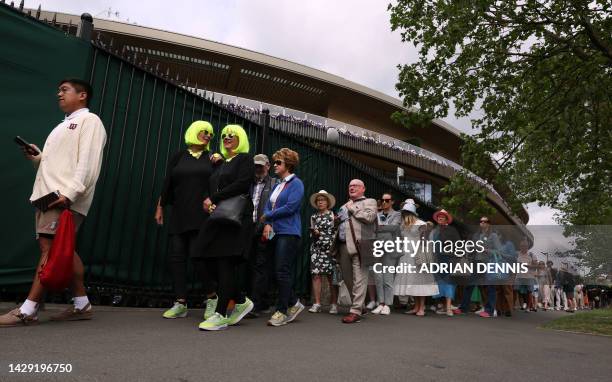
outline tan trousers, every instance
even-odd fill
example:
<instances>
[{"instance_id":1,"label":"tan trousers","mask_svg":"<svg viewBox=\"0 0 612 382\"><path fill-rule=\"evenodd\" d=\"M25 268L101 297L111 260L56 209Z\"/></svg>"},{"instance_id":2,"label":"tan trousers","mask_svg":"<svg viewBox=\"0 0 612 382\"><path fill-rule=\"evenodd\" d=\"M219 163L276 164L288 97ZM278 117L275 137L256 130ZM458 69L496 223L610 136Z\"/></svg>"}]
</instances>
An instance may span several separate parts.
<instances>
[{"instance_id":1,"label":"tan trousers","mask_svg":"<svg viewBox=\"0 0 612 382\"><path fill-rule=\"evenodd\" d=\"M361 265L358 254L353 255L349 254L345 244L341 244L339 247L339 261L343 277L348 289L351 290L352 304L349 312L361 315L366 296L368 283L368 268Z\"/></svg>"}]
</instances>

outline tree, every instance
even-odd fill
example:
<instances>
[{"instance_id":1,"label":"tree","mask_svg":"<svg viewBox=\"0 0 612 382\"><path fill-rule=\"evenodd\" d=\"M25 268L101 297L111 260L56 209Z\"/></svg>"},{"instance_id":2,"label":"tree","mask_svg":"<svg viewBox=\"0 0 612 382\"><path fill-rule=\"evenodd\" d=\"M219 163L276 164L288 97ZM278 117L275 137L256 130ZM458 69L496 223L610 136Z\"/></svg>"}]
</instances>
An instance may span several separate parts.
<instances>
[{"instance_id":1,"label":"tree","mask_svg":"<svg viewBox=\"0 0 612 382\"><path fill-rule=\"evenodd\" d=\"M399 0L389 6L392 30L401 31L402 41L414 44L419 50L418 62L401 66L397 88L409 113L396 113L393 117L407 126L425 126L431 118L445 118L452 104L459 118L478 110L484 115L472 121L475 135L463 135L462 157L464 166L501 189L508 185L512 191L502 193L516 213L522 204L535 201L560 210L559 222L581 225L612 223L612 110L612 3L605 0L452 1ZM452 187L461 185L461 174L450 182Z\"/></svg>"},{"instance_id":2,"label":"tree","mask_svg":"<svg viewBox=\"0 0 612 382\"><path fill-rule=\"evenodd\" d=\"M441 202L442 206L450 212L454 216L460 217L465 222L476 221L483 216L490 216L494 214L495 210L486 200L487 193L487 189L479 186L471 180L464 170L458 173L451 182L441 189L443 196Z\"/></svg>"}]
</instances>

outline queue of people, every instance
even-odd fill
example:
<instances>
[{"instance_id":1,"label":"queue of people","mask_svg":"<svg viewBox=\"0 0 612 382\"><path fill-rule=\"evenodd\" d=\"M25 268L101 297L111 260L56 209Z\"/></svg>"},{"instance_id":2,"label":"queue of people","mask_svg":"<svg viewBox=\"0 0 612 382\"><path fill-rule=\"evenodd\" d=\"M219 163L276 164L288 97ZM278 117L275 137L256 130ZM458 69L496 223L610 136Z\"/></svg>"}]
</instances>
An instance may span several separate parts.
<instances>
[{"instance_id":1,"label":"queue of people","mask_svg":"<svg viewBox=\"0 0 612 382\"><path fill-rule=\"evenodd\" d=\"M171 237L171 267L175 285L176 302L162 316L171 319L186 317L188 311L184 276L187 257L191 258L207 297L204 319L199 325L200 330L217 331L235 325L249 314L255 316L270 308L267 292L273 280L278 288L278 303L267 324L280 327L292 322L305 308L297 298L293 289L293 268L296 261L302 231L300 213L304 190L303 183L294 173L299 161L299 154L285 147L273 154L273 165L278 181L269 176L270 163L267 156L261 154L251 157L248 137L244 129L237 125L226 125L221 132L221 154L211 153L209 143L214 134L209 122L195 121L185 132L185 142L187 149L177 154L170 162L155 217L158 224L163 224L163 207L170 204L173 208L168 232ZM253 300L244 294L239 269L247 261L250 277L247 289ZM233 309L227 311L232 301ZM182 213L187 207L190 213Z\"/></svg>"},{"instance_id":2,"label":"queue of people","mask_svg":"<svg viewBox=\"0 0 612 382\"><path fill-rule=\"evenodd\" d=\"M462 283L453 273L397 273L375 271L371 243L383 236L391 240L456 242L462 239L449 212L440 209L432 216L436 224L422 220L414 200L406 199L396 212L391 193L384 193L379 202L366 196L366 184L360 179L351 180L347 188L348 199L334 212L338 199L324 189L308 197L314 212L310 218L309 238L302 238L301 208L305 197L303 181L295 174L300 162L299 153L284 147L272 154L272 164L265 154L251 155L247 132L239 125L227 125L221 131L220 153L214 153L209 145L216 132L208 121L195 121L185 131L184 148L171 157L154 215L157 225L166 225L170 240L169 263L174 285L175 302L162 316L167 319L185 318L188 314L186 265L191 260L206 298L206 308L199 329L207 331L224 330L246 318L270 314L267 324L272 327L284 326L294 321L306 309L294 291L294 267L299 258L301 241L308 239L313 300L309 313L322 312L322 287L326 284L330 292L330 314L339 314L340 284L345 286L344 304L351 306L341 322L349 324L360 322L365 313L390 315L397 299L402 302L412 299L414 304L404 313L424 317L430 302L436 313L451 316L468 313L475 298L484 301L479 316L489 318L502 313L509 316L518 301L524 311L535 311L537 307L573 310L589 305L584 286L576 284L566 268L558 270L537 260L528 250L528 242L522 241L517 252L510 240L505 241L493 230L487 217L482 217L474 239L485 243L484 259L462 258L444 247L389 251L376 261L388 268L396 268L402 264L414 267L435 262L450 265L468 261L489 261L500 253L507 260L527 264L528 272L516 277L506 276L506 282L494 283L484 278ZM38 270L43 267L54 237L61 210L72 211L77 230L88 211L99 174L106 137L104 128L98 117L87 109L92 94L91 85L81 80L70 79L59 82L58 103L68 117L49 136L43 150L33 145L23 148L23 154L39 168L31 201L60 190L48 211L36 213L37 236L41 250ZM20 307L0 317L0 326L32 325L38 322L37 311L45 290L37 271L28 297ZM83 264L75 253L74 260L74 306L51 318L60 321L92 319L93 312L83 286ZM87 158L82 167L76 157ZM247 277L241 277L245 264Z\"/></svg>"}]
</instances>

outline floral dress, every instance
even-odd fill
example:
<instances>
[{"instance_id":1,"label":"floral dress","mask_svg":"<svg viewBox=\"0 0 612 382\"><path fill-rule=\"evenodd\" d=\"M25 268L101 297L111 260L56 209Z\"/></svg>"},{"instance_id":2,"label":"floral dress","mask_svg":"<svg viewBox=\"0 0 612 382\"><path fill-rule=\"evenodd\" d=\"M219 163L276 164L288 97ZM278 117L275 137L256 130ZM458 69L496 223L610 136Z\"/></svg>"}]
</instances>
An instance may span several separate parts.
<instances>
[{"instance_id":1,"label":"floral dress","mask_svg":"<svg viewBox=\"0 0 612 382\"><path fill-rule=\"evenodd\" d=\"M322 214L316 213L311 216L311 227L317 230L320 234L317 238L311 234L311 244L310 248L311 260L311 273L315 275L332 275L335 265L335 259L333 258L332 249L334 243L335 237L334 216L332 210Z\"/></svg>"}]
</instances>

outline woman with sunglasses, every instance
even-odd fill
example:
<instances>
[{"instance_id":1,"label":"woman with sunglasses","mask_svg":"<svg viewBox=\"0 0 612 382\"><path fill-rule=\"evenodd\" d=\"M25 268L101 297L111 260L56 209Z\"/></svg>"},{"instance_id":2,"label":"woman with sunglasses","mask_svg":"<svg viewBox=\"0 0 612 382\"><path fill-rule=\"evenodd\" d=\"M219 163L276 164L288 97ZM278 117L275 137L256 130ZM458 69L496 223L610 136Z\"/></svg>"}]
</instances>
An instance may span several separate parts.
<instances>
[{"instance_id":1,"label":"woman with sunglasses","mask_svg":"<svg viewBox=\"0 0 612 382\"><path fill-rule=\"evenodd\" d=\"M275 173L282 182L276 185L266 204L261 220L266 223L263 233L264 238L271 240L274 250L275 270L278 288L278 302L276 311L267 323L271 326L281 326L291 322L297 317L304 307L296 296L293 287L293 275L292 271L298 255L301 236L301 221L300 210L304 193L304 186L302 182L294 173L299 161L298 153L287 148L283 148L274 153L273 158L274 169Z\"/></svg>"},{"instance_id":2,"label":"woman with sunglasses","mask_svg":"<svg viewBox=\"0 0 612 382\"><path fill-rule=\"evenodd\" d=\"M222 223L207 221L200 232L199 241L198 259L195 263L197 272L206 282L215 273L218 285L216 299L209 299L212 303L206 306L212 313L198 326L202 330L212 331L225 329L229 326L236 324L253 309L253 302L239 293L240 282L238 268L240 264L248 255L252 238L252 225L253 203L247 203L242 213L242 224L238 226ZM236 196L248 194L255 172L254 158L249 154L249 141L245 131L240 125L226 125L221 133L221 153L225 160L215 171L210 179L210 196L204 199L203 206L205 211L212 213L219 203ZM227 316L227 307L230 300L234 300L235 304L233 311Z\"/></svg>"},{"instance_id":3,"label":"woman with sunglasses","mask_svg":"<svg viewBox=\"0 0 612 382\"><path fill-rule=\"evenodd\" d=\"M186 148L178 152L170 159L155 215L155 220L159 226L167 222L170 239L170 250L169 259L171 273L174 281L175 303L171 308L163 313L164 318L172 319L187 317L187 311L186 260L193 254L195 240L198 235L199 230L207 216L201 209L202 196L209 197L209 178L213 171L213 165L210 154L210 141L214 134L212 125L205 121L195 121L187 129L184 136ZM163 207L172 205L172 213L166 222ZM206 285L204 289L212 289Z\"/></svg>"}]
</instances>

